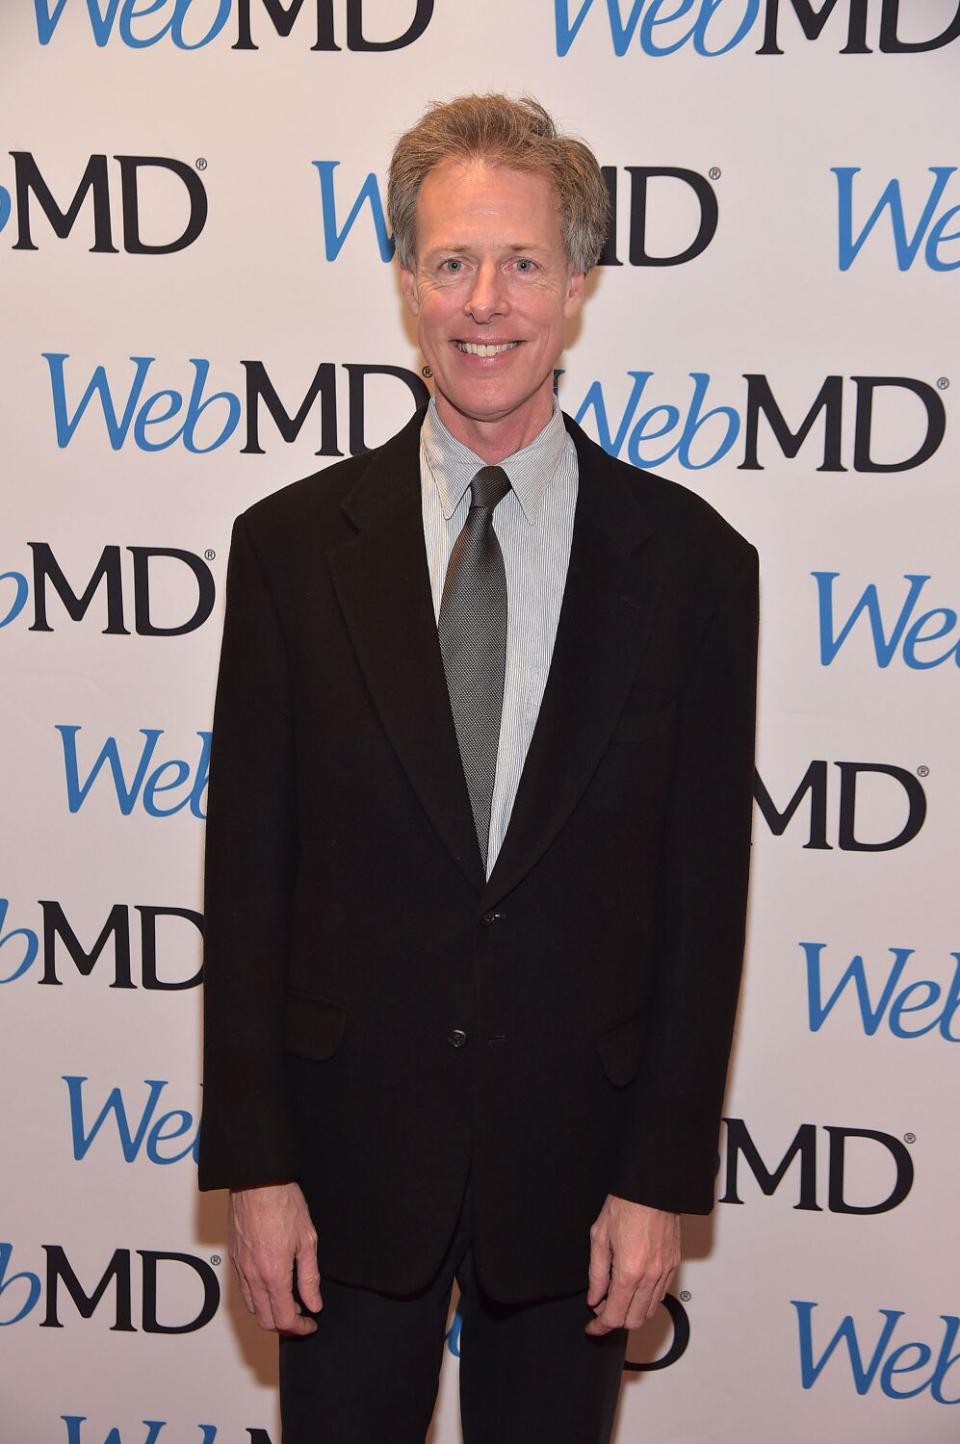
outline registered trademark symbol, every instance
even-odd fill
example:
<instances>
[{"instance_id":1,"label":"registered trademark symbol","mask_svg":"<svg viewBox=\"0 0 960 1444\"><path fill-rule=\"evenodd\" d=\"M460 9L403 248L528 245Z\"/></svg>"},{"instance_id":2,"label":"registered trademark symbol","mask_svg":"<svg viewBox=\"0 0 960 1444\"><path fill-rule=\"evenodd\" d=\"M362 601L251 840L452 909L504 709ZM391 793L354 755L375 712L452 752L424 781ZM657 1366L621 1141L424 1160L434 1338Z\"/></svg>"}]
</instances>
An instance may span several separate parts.
<instances>
[{"instance_id":1,"label":"registered trademark symbol","mask_svg":"<svg viewBox=\"0 0 960 1444\"><path fill-rule=\"evenodd\" d=\"M939 378L938 379L936 384L939 390L944 390L949 388L950 384L949 378L944 376Z\"/></svg>"},{"instance_id":2,"label":"registered trademark symbol","mask_svg":"<svg viewBox=\"0 0 960 1444\"><path fill-rule=\"evenodd\" d=\"M208 163L206 159L201 157L196 160L195 165L196 169L202 171L206 169Z\"/></svg>"},{"instance_id":3,"label":"registered trademark symbol","mask_svg":"<svg viewBox=\"0 0 960 1444\"><path fill-rule=\"evenodd\" d=\"M708 173L710 180L718 180L721 176L722 173L720 167L711 167Z\"/></svg>"},{"instance_id":4,"label":"registered trademark symbol","mask_svg":"<svg viewBox=\"0 0 960 1444\"><path fill-rule=\"evenodd\" d=\"M912 1132L908 1132L903 1135L904 1142L911 1145L916 1142L916 1135Z\"/></svg>"},{"instance_id":5,"label":"registered trademark symbol","mask_svg":"<svg viewBox=\"0 0 960 1444\"><path fill-rule=\"evenodd\" d=\"M204 551L204 556L206 560L211 561L216 558L216 554L215 549L209 548Z\"/></svg>"},{"instance_id":6,"label":"registered trademark symbol","mask_svg":"<svg viewBox=\"0 0 960 1444\"><path fill-rule=\"evenodd\" d=\"M916 768L917 775L921 777L928 777L930 768L926 765L922 764Z\"/></svg>"},{"instance_id":7,"label":"registered trademark symbol","mask_svg":"<svg viewBox=\"0 0 960 1444\"><path fill-rule=\"evenodd\" d=\"M210 1261L211 1265L215 1266L219 1266L222 1262L222 1257L218 1254L214 1254L210 1256Z\"/></svg>"},{"instance_id":8,"label":"registered trademark symbol","mask_svg":"<svg viewBox=\"0 0 960 1444\"><path fill-rule=\"evenodd\" d=\"M679 1295L680 1300L685 1303L689 1302L693 1296L689 1290L682 1290Z\"/></svg>"},{"instance_id":9,"label":"registered trademark symbol","mask_svg":"<svg viewBox=\"0 0 960 1444\"><path fill-rule=\"evenodd\" d=\"M429 365L425 365L421 370L421 375L428 379L432 377L433 373Z\"/></svg>"}]
</instances>

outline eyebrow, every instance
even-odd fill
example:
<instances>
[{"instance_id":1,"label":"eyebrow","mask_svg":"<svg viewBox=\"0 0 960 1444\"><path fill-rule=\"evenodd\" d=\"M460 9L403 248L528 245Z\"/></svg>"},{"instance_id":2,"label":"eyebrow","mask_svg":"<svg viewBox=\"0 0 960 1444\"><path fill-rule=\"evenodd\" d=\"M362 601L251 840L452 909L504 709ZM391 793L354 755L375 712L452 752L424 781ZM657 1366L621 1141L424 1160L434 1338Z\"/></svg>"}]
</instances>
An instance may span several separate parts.
<instances>
[{"instance_id":1,"label":"eyebrow","mask_svg":"<svg viewBox=\"0 0 960 1444\"><path fill-rule=\"evenodd\" d=\"M433 247L424 254L429 258L439 254L462 254L475 248L469 243L449 243ZM512 252L542 252L550 248L538 243L508 242L502 249Z\"/></svg>"}]
</instances>

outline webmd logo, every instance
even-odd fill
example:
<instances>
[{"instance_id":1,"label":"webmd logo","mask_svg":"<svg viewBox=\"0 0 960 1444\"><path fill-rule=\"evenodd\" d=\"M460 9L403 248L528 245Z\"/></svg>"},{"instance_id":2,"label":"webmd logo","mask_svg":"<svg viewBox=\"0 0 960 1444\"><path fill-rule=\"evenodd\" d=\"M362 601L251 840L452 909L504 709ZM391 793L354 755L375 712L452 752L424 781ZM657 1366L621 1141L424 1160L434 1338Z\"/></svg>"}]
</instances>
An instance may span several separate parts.
<instances>
[{"instance_id":1,"label":"webmd logo","mask_svg":"<svg viewBox=\"0 0 960 1444\"><path fill-rule=\"evenodd\" d=\"M203 48L219 38L226 29L234 50L255 50L269 27L280 40L289 39L302 9L307 12L296 33L300 42L312 38L311 51L383 52L403 49L422 37L432 17L435 0L391 0L391 5L372 7L381 13L368 23L366 0L313 0L305 6L302 0L173 0L72 0L34 0L37 36L42 47L52 43L67 11L74 24L61 39L76 39L84 32L100 49L112 43L138 50L165 43L185 52ZM390 17L386 27L379 16L385 13Z\"/></svg>"},{"instance_id":2,"label":"webmd logo","mask_svg":"<svg viewBox=\"0 0 960 1444\"><path fill-rule=\"evenodd\" d=\"M957 1373L960 1351L957 1347L960 1317L942 1314L932 1328L923 1330L926 1337L915 1338L916 1328L906 1321L905 1310L879 1309L882 1327L858 1325L851 1314L846 1315L816 1355L813 1314L821 1305L813 1301L791 1300L798 1322L801 1381L805 1391L814 1388L834 1355L833 1373L843 1375L847 1365L850 1381L860 1397L875 1391L892 1400L905 1400L927 1394L937 1404L960 1404Z\"/></svg>"},{"instance_id":3,"label":"webmd logo","mask_svg":"<svg viewBox=\"0 0 960 1444\"><path fill-rule=\"evenodd\" d=\"M844 957L824 959L827 943L808 941L799 943L805 957L808 1026L811 1032L820 1032L836 1009L842 1028L858 1022L866 1037L889 1036L906 1041L930 1035L949 1043L960 1043L960 952L949 953L950 964L929 964L915 957L915 948L894 946L887 949L888 957L866 957L857 953L847 964Z\"/></svg>"},{"instance_id":4,"label":"webmd logo","mask_svg":"<svg viewBox=\"0 0 960 1444\"><path fill-rule=\"evenodd\" d=\"M210 1262L192 1254L117 1247L89 1291L85 1281L96 1275L98 1266L85 1264L78 1275L61 1244L42 1244L45 1261L37 1271L20 1268L10 1242L0 1242L0 1327L18 1324L41 1310L40 1328L64 1328L60 1313L64 1306L64 1292L74 1305L67 1318L74 1323L74 1313L87 1322L97 1313L101 1326L112 1331L178 1334L195 1332L210 1322L219 1307L221 1293L215 1265L221 1262L219 1254Z\"/></svg>"},{"instance_id":5,"label":"webmd logo","mask_svg":"<svg viewBox=\"0 0 960 1444\"><path fill-rule=\"evenodd\" d=\"M960 5L945 24L939 13L933 20L944 27L931 36L929 8L912 0L903 6L896 0L799 0L680 0L665 13L661 0L554 0L557 56L565 57L582 35L607 39L618 59L635 52L653 58L667 57L687 48L704 57L716 57L759 39L758 55L782 55L781 42L824 40L844 55L867 55L875 50L889 54L911 54L939 49L960 37Z\"/></svg>"},{"instance_id":6,"label":"webmd logo","mask_svg":"<svg viewBox=\"0 0 960 1444\"><path fill-rule=\"evenodd\" d=\"M69 353L43 352L50 374L53 429L58 448L69 448L80 426L97 430L114 452L126 448L154 454L177 446L195 456L213 453L238 433L243 454L262 455L261 428L266 413L283 443L295 443L306 423L318 456L341 457L344 438L351 456L366 451L373 444L367 434L368 413L379 418L381 400L401 383L401 393L415 408L426 404L430 396L420 376L406 368L385 363L318 363L311 377L305 372L295 393L290 387L281 395L261 360L243 360L244 384L238 391L219 386L211 376L211 362L205 358L188 358L189 374L181 361L136 354L128 358L133 368L100 364L85 372L84 363L73 361L68 376Z\"/></svg>"},{"instance_id":7,"label":"webmd logo","mask_svg":"<svg viewBox=\"0 0 960 1444\"><path fill-rule=\"evenodd\" d=\"M0 185L0 232L16 210L16 238L11 249L22 252L38 251L32 228L38 211L44 216L56 239L67 240L81 216L84 244L89 233L87 222L92 219L93 244L86 247L91 253L108 254L166 255L187 249L202 234L209 210L205 187L193 167L173 157L134 155L114 155L118 174L111 180L107 154L91 154L72 196L64 207L51 190L32 152L10 151L14 164L13 188L16 206L8 188ZM158 172L169 186L172 177L183 190L189 213L178 234L158 234L155 222L146 238L140 214L147 209L145 202L156 194ZM120 227L114 227L115 199L119 189Z\"/></svg>"},{"instance_id":8,"label":"webmd logo","mask_svg":"<svg viewBox=\"0 0 960 1444\"><path fill-rule=\"evenodd\" d=\"M103 775L102 791L115 802L122 817L141 811L150 818L170 817L185 809L197 819L206 820L205 797L209 773L211 732L199 729L194 735L200 740L195 758L171 757L165 728L139 728L142 743L128 745L126 761L121 753L121 742L116 735L107 735L85 776L81 775L78 737L83 728L78 724L56 724L56 730L61 736L67 801L70 814L76 814L84 806L99 775Z\"/></svg>"},{"instance_id":9,"label":"webmd logo","mask_svg":"<svg viewBox=\"0 0 960 1444\"><path fill-rule=\"evenodd\" d=\"M788 459L795 459L812 435L807 455L817 457L817 472L901 472L920 467L935 455L945 437L947 417L938 387L920 379L902 376L830 376L813 379L802 401L782 406L766 373L744 373L741 395L716 401L716 388L721 385L708 371L690 371L684 395L664 394L660 380L652 370L627 371L630 385L608 379L593 379L578 404L564 407L593 434L607 452L641 468L656 469L671 462L693 471L713 466L733 451L740 470L763 470L771 449ZM890 403L910 410L918 436L881 456L873 435L884 423Z\"/></svg>"},{"instance_id":10,"label":"webmd logo","mask_svg":"<svg viewBox=\"0 0 960 1444\"><path fill-rule=\"evenodd\" d=\"M130 546L124 549L131 554L129 582L124 582L126 568L119 545L104 545L91 572L88 560L71 573L80 578L76 589L66 575L49 542L28 542L33 562L22 571L12 570L0 573L0 630L22 617L34 632L49 633L64 622L63 612L74 623L82 622L98 593L102 604L92 619L105 635L131 636L131 627L140 636L158 637L181 636L201 627L212 614L216 593L214 578L206 561L196 554L178 548ZM159 562L162 566L164 622L157 620L158 603L154 602L156 577L154 567ZM58 596L63 607L48 612L49 590ZM176 600L171 611L171 586ZM208 550L206 557L212 561L214 553Z\"/></svg>"},{"instance_id":11,"label":"webmd logo","mask_svg":"<svg viewBox=\"0 0 960 1444\"><path fill-rule=\"evenodd\" d=\"M944 273L960 269L960 232L957 228L960 206L956 203L957 187L950 188L957 166L932 166L927 169L933 178L924 195L918 189L915 177L911 186L915 201L912 211L904 202L903 183L897 176L887 182L864 221L854 220L854 178L860 174L861 167L832 167L838 186L838 267L843 272L853 267L873 230L877 231L876 248L887 233L887 227L880 223L885 218L889 223L889 234L897 267L900 272L908 272L919 258L930 271ZM867 197L868 206L875 189Z\"/></svg>"},{"instance_id":12,"label":"webmd logo","mask_svg":"<svg viewBox=\"0 0 960 1444\"><path fill-rule=\"evenodd\" d=\"M80 1075L62 1075L68 1093L72 1158L78 1162L83 1162L103 1128L105 1146L108 1141L117 1145L124 1163L133 1164L141 1160L163 1166L189 1159L196 1163L198 1154L198 1119L196 1113L184 1108L165 1109L164 1093L169 1085L167 1080L143 1079L143 1088L148 1091L136 1098L116 1085L104 1096L102 1086L84 1089L91 1079Z\"/></svg>"},{"instance_id":13,"label":"webmd logo","mask_svg":"<svg viewBox=\"0 0 960 1444\"><path fill-rule=\"evenodd\" d=\"M892 591L893 584L884 589L883 599L877 582L868 583L850 607L850 594L841 573L833 571L816 571L811 573L817 585L820 661L823 667L831 666L852 634L858 635L860 655L872 656L879 668L885 669L898 662L913 671L924 671L945 665L960 666L960 611L955 607L937 605L925 608L925 589L932 579L929 574L903 573L902 581L908 585L896 595ZM847 601L837 601L833 584L839 580ZM850 608L845 618L840 609Z\"/></svg>"},{"instance_id":14,"label":"webmd logo","mask_svg":"<svg viewBox=\"0 0 960 1444\"><path fill-rule=\"evenodd\" d=\"M239 1435L235 1432L220 1432L217 1425L206 1423L197 1424L185 1432L183 1426L169 1425L167 1421L145 1419L138 1424L124 1427L122 1433L120 1425L107 1426L93 1424L86 1415L64 1415L59 1416L67 1428L64 1444L229 1444L239 1444ZM264 1428L248 1426L243 1432L243 1444L272 1444L271 1436Z\"/></svg>"},{"instance_id":15,"label":"webmd logo","mask_svg":"<svg viewBox=\"0 0 960 1444\"><path fill-rule=\"evenodd\" d=\"M39 985L58 987L77 978L89 978L102 956L96 979L104 988L153 992L180 991L198 986L201 980L200 952L203 918L195 909L143 904L113 903L102 922L96 913L92 924L74 926L61 901L49 899L36 902L42 918L34 927L24 924L25 908L0 895L0 984L13 983L31 974Z\"/></svg>"}]
</instances>

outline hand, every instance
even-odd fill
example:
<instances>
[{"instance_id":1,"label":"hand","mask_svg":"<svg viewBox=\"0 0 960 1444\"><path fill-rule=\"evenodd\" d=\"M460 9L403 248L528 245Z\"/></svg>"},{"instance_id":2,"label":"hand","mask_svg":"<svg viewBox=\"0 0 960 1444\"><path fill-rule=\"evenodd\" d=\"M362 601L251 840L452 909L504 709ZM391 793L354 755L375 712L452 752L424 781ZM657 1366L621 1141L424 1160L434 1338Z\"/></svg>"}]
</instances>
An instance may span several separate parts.
<instances>
[{"instance_id":1,"label":"hand","mask_svg":"<svg viewBox=\"0 0 960 1444\"><path fill-rule=\"evenodd\" d=\"M662 1300L681 1257L679 1215L620 1198L609 1194L590 1231L591 1243L587 1302L597 1316L586 1325L587 1334L603 1335L618 1327L635 1328L652 1317Z\"/></svg>"},{"instance_id":2,"label":"hand","mask_svg":"<svg viewBox=\"0 0 960 1444\"><path fill-rule=\"evenodd\" d=\"M315 1332L318 1324L304 1314L295 1302L292 1290L295 1267L298 1292L307 1308L317 1313L322 1307L316 1253L316 1235L302 1191L296 1182L234 1190L231 1194L229 1252L238 1274L243 1300L262 1328L303 1336Z\"/></svg>"}]
</instances>

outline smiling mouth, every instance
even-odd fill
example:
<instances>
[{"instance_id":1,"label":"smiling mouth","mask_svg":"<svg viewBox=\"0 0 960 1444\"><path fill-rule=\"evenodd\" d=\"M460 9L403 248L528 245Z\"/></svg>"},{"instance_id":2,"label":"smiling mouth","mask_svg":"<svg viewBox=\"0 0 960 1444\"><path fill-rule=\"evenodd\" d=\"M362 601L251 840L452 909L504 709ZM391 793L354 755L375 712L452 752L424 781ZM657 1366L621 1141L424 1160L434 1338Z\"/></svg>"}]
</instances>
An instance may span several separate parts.
<instances>
[{"instance_id":1,"label":"smiling mouth","mask_svg":"<svg viewBox=\"0 0 960 1444\"><path fill-rule=\"evenodd\" d=\"M492 357L513 349L519 345L520 341L512 341L501 343L479 343L460 341L455 341L456 346L462 353L482 357Z\"/></svg>"}]
</instances>

